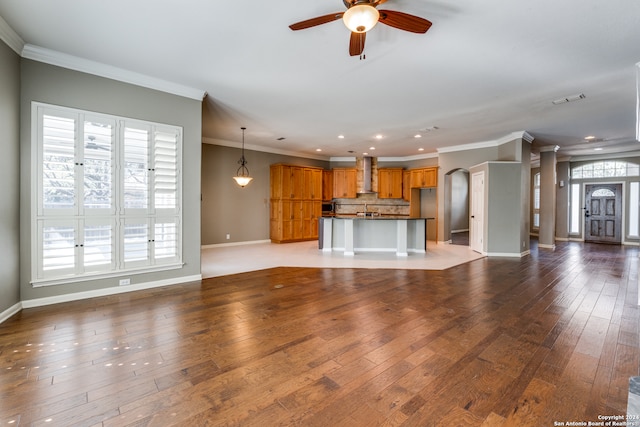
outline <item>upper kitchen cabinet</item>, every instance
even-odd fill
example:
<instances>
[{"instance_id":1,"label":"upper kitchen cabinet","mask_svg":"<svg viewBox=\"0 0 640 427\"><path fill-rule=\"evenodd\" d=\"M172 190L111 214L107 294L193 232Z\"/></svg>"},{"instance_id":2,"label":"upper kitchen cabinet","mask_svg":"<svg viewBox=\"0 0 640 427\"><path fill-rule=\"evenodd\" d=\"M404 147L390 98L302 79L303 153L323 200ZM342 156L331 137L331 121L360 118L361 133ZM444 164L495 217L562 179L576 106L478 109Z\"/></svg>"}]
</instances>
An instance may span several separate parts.
<instances>
[{"instance_id":1,"label":"upper kitchen cabinet","mask_svg":"<svg viewBox=\"0 0 640 427\"><path fill-rule=\"evenodd\" d=\"M403 168L380 168L378 171L378 198L394 198L401 199L403 196Z\"/></svg>"},{"instance_id":2,"label":"upper kitchen cabinet","mask_svg":"<svg viewBox=\"0 0 640 427\"><path fill-rule=\"evenodd\" d=\"M333 198L357 198L357 170L354 168L333 168Z\"/></svg>"},{"instance_id":3,"label":"upper kitchen cabinet","mask_svg":"<svg viewBox=\"0 0 640 427\"><path fill-rule=\"evenodd\" d=\"M424 188L437 187L437 167L430 167L426 168L414 169L410 170L410 188Z\"/></svg>"},{"instance_id":4,"label":"upper kitchen cabinet","mask_svg":"<svg viewBox=\"0 0 640 427\"><path fill-rule=\"evenodd\" d=\"M322 192L323 180L323 170L321 169L307 167L303 169L304 181L304 187L303 199L321 201L323 196Z\"/></svg>"},{"instance_id":5,"label":"upper kitchen cabinet","mask_svg":"<svg viewBox=\"0 0 640 427\"><path fill-rule=\"evenodd\" d=\"M403 170L403 200L408 201L410 201L411 189L411 172L407 170Z\"/></svg>"},{"instance_id":6,"label":"upper kitchen cabinet","mask_svg":"<svg viewBox=\"0 0 640 427\"><path fill-rule=\"evenodd\" d=\"M331 201L333 198L333 172L329 170L322 170L322 201Z\"/></svg>"}]
</instances>

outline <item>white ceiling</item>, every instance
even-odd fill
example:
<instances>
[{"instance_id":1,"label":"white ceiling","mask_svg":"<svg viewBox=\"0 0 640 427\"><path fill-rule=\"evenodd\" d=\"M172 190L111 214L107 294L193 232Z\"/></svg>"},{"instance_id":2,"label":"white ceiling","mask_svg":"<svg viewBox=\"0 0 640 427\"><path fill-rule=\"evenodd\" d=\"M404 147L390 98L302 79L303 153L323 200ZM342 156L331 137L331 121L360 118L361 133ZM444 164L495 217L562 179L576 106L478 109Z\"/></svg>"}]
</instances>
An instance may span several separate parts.
<instances>
[{"instance_id":1,"label":"white ceiling","mask_svg":"<svg viewBox=\"0 0 640 427\"><path fill-rule=\"evenodd\" d=\"M534 139L533 146L560 145L559 156L596 154L593 147L605 148L599 153L627 152L640 149L635 137L636 115L636 63L640 61L640 2L636 0L537 0L528 2L509 0L389 0L378 9L396 10L427 18L434 24L426 34L414 34L378 24L367 36L365 61L348 55L349 32L340 20L305 30L292 32L287 25L306 19L345 10L342 0L215 1L191 0L111 0L107 1L47 0L0 0L0 15L29 48L43 48L194 89L194 93L208 93L202 130L205 141L227 144L241 141L240 127L245 125L247 148L329 157L360 155L364 151L378 157L411 157L435 152L440 148L496 140L517 131L527 131ZM586 99L554 106L552 100L583 93ZM595 135L597 142L585 143L584 136ZM433 132L422 131L433 126L439 127Z\"/></svg>"}]
</instances>

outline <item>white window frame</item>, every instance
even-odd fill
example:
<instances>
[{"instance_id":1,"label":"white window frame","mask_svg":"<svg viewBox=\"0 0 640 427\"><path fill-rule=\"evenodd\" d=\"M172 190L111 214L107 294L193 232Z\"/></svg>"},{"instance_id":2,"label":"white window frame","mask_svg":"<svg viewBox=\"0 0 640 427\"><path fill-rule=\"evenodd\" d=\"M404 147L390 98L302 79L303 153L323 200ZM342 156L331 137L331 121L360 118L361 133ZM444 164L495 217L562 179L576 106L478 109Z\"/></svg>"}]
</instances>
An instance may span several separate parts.
<instances>
[{"instance_id":1,"label":"white window frame","mask_svg":"<svg viewBox=\"0 0 640 427\"><path fill-rule=\"evenodd\" d=\"M538 173L534 174L533 183L533 190L532 227L535 230L539 230L540 224L540 207L541 189L540 185L541 181L541 175L539 171Z\"/></svg>"},{"instance_id":2,"label":"white window frame","mask_svg":"<svg viewBox=\"0 0 640 427\"><path fill-rule=\"evenodd\" d=\"M32 194L31 225L32 245L31 282L34 287L120 276L124 274L168 270L182 267L182 130L180 127L34 102L32 106ZM61 117L75 120L74 145L75 166L71 174L74 181L75 195L73 208L45 208L43 184L43 116ZM84 147L88 145L85 134L85 122L97 122L111 127L112 153L101 158L111 167L105 179L111 179L109 208L85 208L83 187L90 181L84 181ZM148 130L146 185L146 209L125 209L124 174L125 155L124 144L124 130L128 127ZM62 268L44 268L44 263L55 263L55 250L46 252L50 258L45 259L44 228L48 226L64 226L74 230L75 242L62 239L59 243L68 258L72 252L73 259L61 259L67 264ZM148 238L145 242L147 257L130 263L125 260L125 225L132 222L145 223L148 228ZM156 208L154 204L157 192L165 192L169 201L175 200L175 206ZM89 230L97 231L98 238L93 243L83 244ZM168 224L168 232L155 238L156 224ZM104 173L104 167L95 173ZM160 177L155 184L156 174ZM159 169L156 173L156 163Z\"/></svg>"}]
</instances>

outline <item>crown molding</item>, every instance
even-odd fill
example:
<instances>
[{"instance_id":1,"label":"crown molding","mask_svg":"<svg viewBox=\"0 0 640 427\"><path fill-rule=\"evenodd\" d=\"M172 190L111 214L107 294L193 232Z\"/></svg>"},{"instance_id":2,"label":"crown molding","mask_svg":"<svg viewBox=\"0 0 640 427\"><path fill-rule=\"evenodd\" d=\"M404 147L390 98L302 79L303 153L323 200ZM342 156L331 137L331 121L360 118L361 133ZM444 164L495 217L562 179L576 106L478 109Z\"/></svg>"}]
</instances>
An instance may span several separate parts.
<instances>
[{"instance_id":1,"label":"crown molding","mask_svg":"<svg viewBox=\"0 0 640 427\"><path fill-rule=\"evenodd\" d=\"M285 150L255 145L245 143L245 150L248 150L273 154L312 159L314 160L329 161L330 159L326 156L315 155L306 153ZM240 142L228 141L214 138L202 137L202 143L206 144L230 147L233 148L241 148L242 144Z\"/></svg>"},{"instance_id":2,"label":"crown molding","mask_svg":"<svg viewBox=\"0 0 640 427\"><path fill-rule=\"evenodd\" d=\"M0 15L0 39L12 49L20 56L25 45L25 43L22 39L9 25Z\"/></svg>"},{"instance_id":3,"label":"crown molding","mask_svg":"<svg viewBox=\"0 0 640 427\"><path fill-rule=\"evenodd\" d=\"M86 59L52 50L29 44L25 44L21 54L23 58L29 59L40 62L115 80L184 97L202 101L205 91L156 78Z\"/></svg>"},{"instance_id":4,"label":"crown molding","mask_svg":"<svg viewBox=\"0 0 640 427\"><path fill-rule=\"evenodd\" d=\"M552 145L548 146L544 146L539 148L539 152L556 152L558 151L560 147L557 145Z\"/></svg>"},{"instance_id":5,"label":"crown molding","mask_svg":"<svg viewBox=\"0 0 640 427\"><path fill-rule=\"evenodd\" d=\"M444 153L462 151L486 148L493 148L517 139L521 139L531 144L534 138L530 134L525 131L515 131L496 140L487 141L465 144L455 146L439 148L437 149L438 153Z\"/></svg>"}]
</instances>

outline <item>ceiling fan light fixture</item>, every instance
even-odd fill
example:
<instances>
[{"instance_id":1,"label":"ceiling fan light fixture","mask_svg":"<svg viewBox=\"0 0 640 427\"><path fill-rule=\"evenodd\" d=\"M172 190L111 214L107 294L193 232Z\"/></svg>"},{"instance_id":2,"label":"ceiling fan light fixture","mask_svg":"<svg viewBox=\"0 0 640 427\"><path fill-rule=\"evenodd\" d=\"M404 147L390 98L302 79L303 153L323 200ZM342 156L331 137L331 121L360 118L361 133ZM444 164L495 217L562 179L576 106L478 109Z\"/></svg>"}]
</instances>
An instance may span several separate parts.
<instances>
[{"instance_id":1,"label":"ceiling fan light fixture","mask_svg":"<svg viewBox=\"0 0 640 427\"><path fill-rule=\"evenodd\" d=\"M358 4L349 8L343 15L343 21L346 27L353 32L358 33L363 33L369 31L375 26L379 19L380 14L376 8L369 4Z\"/></svg>"}]
</instances>

